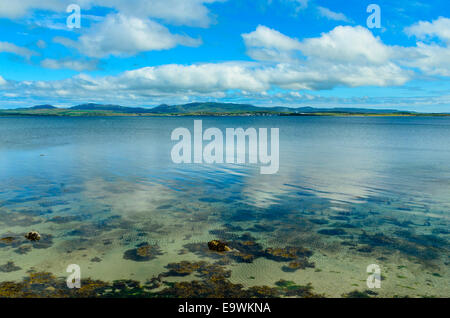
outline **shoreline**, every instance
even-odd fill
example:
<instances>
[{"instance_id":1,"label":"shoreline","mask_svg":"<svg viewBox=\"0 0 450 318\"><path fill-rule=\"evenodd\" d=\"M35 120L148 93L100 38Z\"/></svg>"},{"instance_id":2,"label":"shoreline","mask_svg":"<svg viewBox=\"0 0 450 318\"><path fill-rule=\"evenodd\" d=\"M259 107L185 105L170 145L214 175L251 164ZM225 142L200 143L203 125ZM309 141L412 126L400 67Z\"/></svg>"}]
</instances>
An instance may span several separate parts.
<instances>
[{"instance_id":1,"label":"shoreline","mask_svg":"<svg viewBox=\"0 0 450 318\"><path fill-rule=\"evenodd\" d=\"M32 112L28 111L24 112L17 112L8 110L4 111L0 110L0 117L83 117L164 117L440 117L450 117L450 114L442 113L388 113L384 114L370 113L293 113L182 113L166 114L144 113L120 113L91 111L79 112Z\"/></svg>"}]
</instances>

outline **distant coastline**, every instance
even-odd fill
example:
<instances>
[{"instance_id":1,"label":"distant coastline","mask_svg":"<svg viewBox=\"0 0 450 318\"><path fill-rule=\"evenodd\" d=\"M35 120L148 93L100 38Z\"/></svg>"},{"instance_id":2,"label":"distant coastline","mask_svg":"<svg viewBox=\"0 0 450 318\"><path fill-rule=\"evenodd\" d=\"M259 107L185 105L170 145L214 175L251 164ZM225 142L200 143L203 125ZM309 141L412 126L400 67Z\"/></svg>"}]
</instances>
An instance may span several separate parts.
<instances>
[{"instance_id":1,"label":"distant coastline","mask_svg":"<svg viewBox=\"0 0 450 318\"><path fill-rule=\"evenodd\" d=\"M116 105L110 105L94 104L83 104L68 108L58 108L51 105L41 105L28 108L10 109L0 110L0 117L32 116L63 117L119 117L117 116L129 117L192 116L291 116L336 116L397 117L419 116L436 117L450 117L450 113L421 113L388 109L381 110L356 108L324 108L302 107L298 108L280 107L260 107L247 104L219 103L192 103L188 104L171 106L167 105L162 105L152 108L128 107Z\"/></svg>"}]
</instances>

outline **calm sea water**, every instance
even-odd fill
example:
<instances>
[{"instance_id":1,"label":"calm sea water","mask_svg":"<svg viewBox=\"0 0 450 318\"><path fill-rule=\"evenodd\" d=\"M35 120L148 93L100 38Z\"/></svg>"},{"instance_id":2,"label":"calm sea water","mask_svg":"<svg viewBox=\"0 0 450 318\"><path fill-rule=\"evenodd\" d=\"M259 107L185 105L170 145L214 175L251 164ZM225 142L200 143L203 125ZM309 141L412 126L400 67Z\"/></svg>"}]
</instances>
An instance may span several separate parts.
<instances>
[{"instance_id":1,"label":"calm sea water","mask_svg":"<svg viewBox=\"0 0 450 318\"><path fill-rule=\"evenodd\" d=\"M30 271L48 271L64 277L67 264L80 264L83 275L102 280L133 279L144 281L167 271L167 265L186 260L192 262L202 260L231 271L230 282L248 287L264 285L273 286L281 279L303 285L311 283L315 292L328 296L343 296L355 290L366 291L367 265L378 264L382 272L382 287L370 295L384 296L450 296L449 252L450 170L450 118L291 117L75 118L0 118L0 238L12 237L19 241L0 243L0 281L19 281ZM173 164L169 153L174 143L170 139L171 131L179 126L193 130L194 119L203 119L203 128L275 127L280 129L280 169L276 175L260 175L258 165L224 165ZM307 257L310 266L297 266L294 257L279 257L269 249L308 248L313 254ZM207 241L219 238L233 245L236 251L249 257L208 254ZM37 230L44 236L40 246L18 238L30 230ZM194 272L191 276L167 275L167 281L199 279ZM139 250L145 244L158 249L155 253ZM245 250L242 243L252 241L258 248Z\"/></svg>"}]
</instances>

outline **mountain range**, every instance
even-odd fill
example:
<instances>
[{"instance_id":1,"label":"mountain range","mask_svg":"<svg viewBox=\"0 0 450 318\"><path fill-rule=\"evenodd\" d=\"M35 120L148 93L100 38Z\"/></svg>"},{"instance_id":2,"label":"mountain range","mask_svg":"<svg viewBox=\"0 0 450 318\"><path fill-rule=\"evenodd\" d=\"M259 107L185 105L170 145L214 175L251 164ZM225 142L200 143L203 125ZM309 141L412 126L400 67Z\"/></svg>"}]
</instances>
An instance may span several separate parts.
<instances>
[{"instance_id":1,"label":"mountain range","mask_svg":"<svg viewBox=\"0 0 450 318\"><path fill-rule=\"evenodd\" d=\"M108 104L100 104L90 103L78 105L68 108L60 108L50 105L39 105L27 108L16 109L16 111L59 111L57 110L84 112L105 112L123 114L153 114L157 115L196 114L256 114L260 113L275 114L301 114L324 113L368 114L392 114L413 113L411 112L406 112L390 109L374 109L352 108L322 108L304 107L294 108L278 106L276 107L260 107L248 104L223 103L207 102L192 103L177 105L169 105L163 104L153 108L135 107L130 107Z\"/></svg>"}]
</instances>

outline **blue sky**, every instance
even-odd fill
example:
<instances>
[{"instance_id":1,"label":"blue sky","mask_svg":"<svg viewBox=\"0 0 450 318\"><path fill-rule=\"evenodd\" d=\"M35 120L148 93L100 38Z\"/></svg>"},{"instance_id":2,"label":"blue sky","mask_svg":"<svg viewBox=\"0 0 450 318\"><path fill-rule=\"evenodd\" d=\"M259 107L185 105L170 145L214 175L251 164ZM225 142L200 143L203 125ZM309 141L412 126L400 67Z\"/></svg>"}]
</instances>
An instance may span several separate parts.
<instances>
[{"instance_id":1,"label":"blue sky","mask_svg":"<svg viewBox=\"0 0 450 318\"><path fill-rule=\"evenodd\" d=\"M201 101L245 102L263 106L284 105L289 106L391 108L429 112L450 112L450 4L444 0L435 1L291 0L26 0L20 1L0 0L0 108L15 108L47 103L63 107L89 102L151 107L162 103L173 104ZM72 12L65 12L69 4L78 4L81 10L81 28L69 28L66 21ZM367 6L377 3L381 14L381 28L369 28Z\"/></svg>"}]
</instances>

